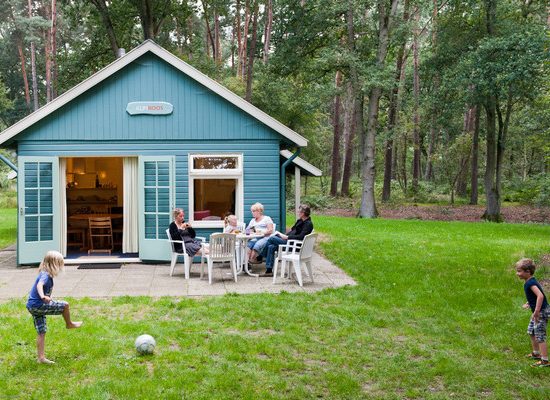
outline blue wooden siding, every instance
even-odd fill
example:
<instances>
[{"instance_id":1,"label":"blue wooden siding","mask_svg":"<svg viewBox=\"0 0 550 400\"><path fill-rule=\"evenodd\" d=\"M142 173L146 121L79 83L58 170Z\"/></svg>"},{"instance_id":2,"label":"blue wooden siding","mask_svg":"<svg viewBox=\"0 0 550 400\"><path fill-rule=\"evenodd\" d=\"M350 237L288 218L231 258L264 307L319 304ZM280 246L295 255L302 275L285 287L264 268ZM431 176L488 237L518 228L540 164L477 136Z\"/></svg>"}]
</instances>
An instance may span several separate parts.
<instances>
[{"instance_id":1,"label":"blue wooden siding","mask_svg":"<svg viewBox=\"0 0 550 400\"><path fill-rule=\"evenodd\" d=\"M262 203L265 208L265 214L271 216L279 228L280 224L279 183L280 162L278 140L248 141L192 141L125 141L87 142L25 141L19 142L18 155L23 156L47 156L56 155L62 157L110 156L115 157L146 155L147 156L165 156L174 155L176 159L176 206L188 211L189 180L188 173L188 154L193 153L243 153L244 213L246 223L252 218L250 206L257 201ZM214 231L213 230L199 230L199 235L206 236Z\"/></svg>"},{"instance_id":2,"label":"blue wooden siding","mask_svg":"<svg viewBox=\"0 0 550 400\"><path fill-rule=\"evenodd\" d=\"M160 141L183 140L228 140L249 141L264 140L287 141L284 137L151 53L147 53L135 61L53 113L19 135L18 140L97 141L150 140ZM131 116L125 111L128 101L165 101L174 105L174 112L170 115L162 116L140 115Z\"/></svg>"}]
</instances>

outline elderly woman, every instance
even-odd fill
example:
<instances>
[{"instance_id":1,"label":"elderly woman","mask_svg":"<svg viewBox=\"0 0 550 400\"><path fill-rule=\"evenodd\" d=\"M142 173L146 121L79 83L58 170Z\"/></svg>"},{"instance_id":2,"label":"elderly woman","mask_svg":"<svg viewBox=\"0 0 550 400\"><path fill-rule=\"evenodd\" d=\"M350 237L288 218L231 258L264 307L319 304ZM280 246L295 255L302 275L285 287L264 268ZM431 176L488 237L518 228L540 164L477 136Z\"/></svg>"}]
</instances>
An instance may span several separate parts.
<instances>
[{"instance_id":1,"label":"elderly woman","mask_svg":"<svg viewBox=\"0 0 550 400\"><path fill-rule=\"evenodd\" d=\"M169 227L170 236L172 240L183 241L184 243L186 253L191 257L195 256L196 254L200 255L202 251L202 247L201 242L195 239L196 235L195 230L184 220L185 214L183 210L179 208L175 208L172 212L173 220ZM179 253L183 253L183 246L179 243L174 243L175 250ZM206 247L203 252L208 255L208 250Z\"/></svg>"},{"instance_id":2,"label":"elderly woman","mask_svg":"<svg viewBox=\"0 0 550 400\"><path fill-rule=\"evenodd\" d=\"M249 257L249 263L256 264L258 263L257 258L264 248L270 235L273 233L274 227L272 219L268 216L264 216L264 206L260 203L256 203L251 206L251 210L253 217L246 228L248 229L264 235L262 238L252 240L248 242L249 252L248 259Z\"/></svg>"}]
</instances>

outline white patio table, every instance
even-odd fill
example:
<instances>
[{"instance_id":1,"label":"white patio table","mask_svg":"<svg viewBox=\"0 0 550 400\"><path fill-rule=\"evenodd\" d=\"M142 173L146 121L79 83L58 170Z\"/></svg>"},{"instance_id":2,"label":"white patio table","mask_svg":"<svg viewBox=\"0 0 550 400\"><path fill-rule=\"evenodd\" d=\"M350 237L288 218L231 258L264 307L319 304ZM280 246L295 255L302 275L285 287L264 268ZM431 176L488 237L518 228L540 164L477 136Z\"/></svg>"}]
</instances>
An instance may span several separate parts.
<instances>
[{"instance_id":1,"label":"white patio table","mask_svg":"<svg viewBox=\"0 0 550 400\"><path fill-rule=\"evenodd\" d=\"M247 254L247 245L250 240L264 237L264 235L259 233L248 233L250 234L243 233L239 233L235 235L240 245L236 247L236 251L238 270L238 274L245 272L250 276L257 277L260 275L258 274L254 274L249 270L249 266Z\"/></svg>"}]
</instances>

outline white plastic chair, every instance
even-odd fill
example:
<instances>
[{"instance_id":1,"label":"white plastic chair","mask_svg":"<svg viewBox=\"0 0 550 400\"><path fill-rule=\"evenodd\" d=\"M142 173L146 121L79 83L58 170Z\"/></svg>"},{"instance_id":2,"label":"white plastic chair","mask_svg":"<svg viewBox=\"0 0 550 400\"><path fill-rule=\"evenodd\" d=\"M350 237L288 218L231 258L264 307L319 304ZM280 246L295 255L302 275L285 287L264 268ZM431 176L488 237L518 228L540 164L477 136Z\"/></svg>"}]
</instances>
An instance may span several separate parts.
<instances>
[{"instance_id":1,"label":"white plastic chair","mask_svg":"<svg viewBox=\"0 0 550 400\"><path fill-rule=\"evenodd\" d=\"M247 247L243 246L242 240L237 239L236 242L236 254L237 272L239 273L243 270L244 266L244 261L246 258L246 248ZM237 222L237 227L240 232L244 234L246 229L246 224L243 222Z\"/></svg>"},{"instance_id":2,"label":"white plastic chair","mask_svg":"<svg viewBox=\"0 0 550 400\"><path fill-rule=\"evenodd\" d=\"M209 249L209 253L201 255L201 270L202 272L204 259L206 259L209 279L209 284L212 284L212 271L214 262L221 262L223 263L229 261L235 281L237 283L236 256L236 236L233 234L219 233L215 233L210 236Z\"/></svg>"},{"instance_id":3,"label":"white plastic chair","mask_svg":"<svg viewBox=\"0 0 550 400\"><path fill-rule=\"evenodd\" d=\"M170 276L172 276L177 262L178 256L182 256L184 259L184 267L185 279L189 280L190 271L192 260L186 252L185 249L185 244L183 241L173 240L171 237L169 229L166 229L166 233L171 246L171 263ZM183 253L176 252L174 244L176 243L180 243L183 249ZM198 236L194 238L201 241L204 244L206 240L204 237L198 237ZM201 265L201 273L200 277L202 278L203 272Z\"/></svg>"},{"instance_id":4,"label":"white plastic chair","mask_svg":"<svg viewBox=\"0 0 550 400\"><path fill-rule=\"evenodd\" d=\"M289 239L286 244L279 245L277 258L274 264L273 275L273 284L275 284L279 263L281 263L281 277L283 277L286 269L286 263L291 262L293 266L297 281L301 287L303 286L302 277L302 265L305 264L312 283L313 281L313 276L311 264L314 246L318 233L311 233L305 236L303 241Z\"/></svg>"}]
</instances>

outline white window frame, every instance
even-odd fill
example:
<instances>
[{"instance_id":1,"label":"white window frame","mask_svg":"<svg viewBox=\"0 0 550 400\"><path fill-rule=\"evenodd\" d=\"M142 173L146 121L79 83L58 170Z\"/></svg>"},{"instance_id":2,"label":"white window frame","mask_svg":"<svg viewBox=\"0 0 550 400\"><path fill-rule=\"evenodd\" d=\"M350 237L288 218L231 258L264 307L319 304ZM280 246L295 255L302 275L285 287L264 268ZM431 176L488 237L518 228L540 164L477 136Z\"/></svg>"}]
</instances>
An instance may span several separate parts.
<instances>
[{"instance_id":1,"label":"white window frame","mask_svg":"<svg viewBox=\"0 0 550 400\"><path fill-rule=\"evenodd\" d=\"M237 179L237 184L235 194L235 215L239 221L243 221L244 215L244 190L243 167L243 153L190 153L188 156L188 176L189 174L188 191L189 195L187 220L191 223L194 228L223 228L224 224L223 220L204 221L202 220L194 221L194 179ZM232 157L237 158L237 169L194 169L194 159L201 157Z\"/></svg>"}]
</instances>

